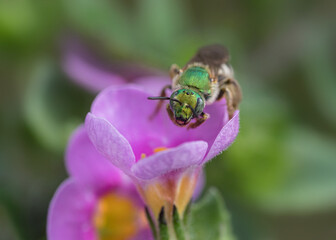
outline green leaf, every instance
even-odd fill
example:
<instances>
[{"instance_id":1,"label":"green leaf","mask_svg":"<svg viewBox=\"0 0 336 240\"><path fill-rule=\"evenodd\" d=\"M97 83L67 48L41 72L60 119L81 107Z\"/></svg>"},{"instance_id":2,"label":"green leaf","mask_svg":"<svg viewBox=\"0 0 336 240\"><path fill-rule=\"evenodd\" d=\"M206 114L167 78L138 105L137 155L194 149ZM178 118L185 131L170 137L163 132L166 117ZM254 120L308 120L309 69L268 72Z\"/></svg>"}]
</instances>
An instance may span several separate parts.
<instances>
[{"instance_id":1,"label":"green leaf","mask_svg":"<svg viewBox=\"0 0 336 240\"><path fill-rule=\"evenodd\" d=\"M329 51L334 47L334 34L329 30L331 26L327 26L321 27L322 24L316 24L316 26L312 26L315 31L311 30L310 35L306 39L304 47L306 49L302 57L301 62L305 71L305 75L304 79L306 83L310 93L314 98L319 110L323 116L317 115L319 119L324 116L331 126L335 131L335 125L333 124L336 120L336 107L330 107L330 103L336 103L336 95L333 93L336 87L336 83L335 79L336 75L335 65L333 60L335 55L333 51Z\"/></svg>"},{"instance_id":2,"label":"green leaf","mask_svg":"<svg viewBox=\"0 0 336 240\"><path fill-rule=\"evenodd\" d=\"M191 206L190 219L188 223L188 231L190 235L190 240L234 240L235 238L233 235L230 220L230 216L225 206L222 198L217 189L211 188L204 197L203 199Z\"/></svg>"},{"instance_id":3,"label":"green leaf","mask_svg":"<svg viewBox=\"0 0 336 240\"><path fill-rule=\"evenodd\" d=\"M58 71L56 67L52 62L45 59L42 59L34 65L32 73L30 77L30 82L25 94L24 109L25 118L31 131L44 146L55 151L63 151L64 148L72 131L80 124L84 122L85 114L89 111L89 107L93 97L75 86Z\"/></svg>"},{"instance_id":4,"label":"green leaf","mask_svg":"<svg viewBox=\"0 0 336 240\"><path fill-rule=\"evenodd\" d=\"M2 227L1 233L2 231L1 235L3 238L4 239L10 239L17 240L21 239L19 236L18 230L13 221L11 218L10 214L6 208L6 206L3 206L1 202L0 203L0 215L1 229Z\"/></svg>"},{"instance_id":5,"label":"green leaf","mask_svg":"<svg viewBox=\"0 0 336 240\"><path fill-rule=\"evenodd\" d=\"M173 47L172 42L177 38L179 33L183 32L184 26L186 22L184 17L188 14L183 13L183 6L182 2L174 0L163 0L159 1L153 0L144 0L138 2L138 14L137 18L139 23L138 33L140 38L144 38L143 40L149 41L156 47L162 47L164 46L169 48Z\"/></svg>"},{"instance_id":6,"label":"green leaf","mask_svg":"<svg viewBox=\"0 0 336 240\"><path fill-rule=\"evenodd\" d=\"M248 204L262 205L261 202L276 190L286 177L288 161L286 161L285 148L288 124L290 124L285 106L275 97L272 98L268 95L269 89L263 87L264 93L259 90L254 90L255 86L247 85L248 91L244 93L245 102L241 104L240 127L240 132L234 143L231 147L207 165L206 169L207 173L207 181L209 185L216 185L221 192L231 197L233 196Z\"/></svg>"},{"instance_id":7,"label":"green leaf","mask_svg":"<svg viewBox=\"0 0 336 240\"><path fill-rule=\"evenodd\" d=\"M310 212L325 210L336 207L336 163L335 159L336 153L336 143L334 139L326 137L310 130L297 126L292 131L286 147L288 157L287 161L291 161L291 166L286 180L278 190L270 197L263 202L263 207L274 212Z\"/></svg>"},{"instance_id":8,"label":"green leaf","mask_svg":"<svg viewBox=\"0 0 336 240\"><path fill-rule=\"evenodd\" d=\"M147 63L168 69L171 64L176 61L177 56L183 54L183 46L189 46L191 41L194 41L195 37L191 37L185 32L189 29L188 24L190 21L190 17L184 9L183 4L179 1L164 0L160 1L150 0L138 1L130 5L127 4L122 1L113 1L103 0L99 1L91 0L76 0L70 1L64 0L63 3L67 19L74 28L85 36L89 36L91 40L96 40L100 47L115 57ZM182 47L180 42L186 38Z\"/></svg>"},{"instance_id":9,"label":"green leaf","mask_svg":"<svg viewBox=\"0 0 336 240\"><path fill-rule=\"evenodd\" d=\"M0 36L5 37L11 37L11 39L20 37L23 38L27 38L31 32L35 32L37 25L37 17L34 13L34 8L32 4L28 1L19 0L17 1L0 1Z\"/></svg>"},{"instance_id":10,"label":"green leaf","mask_svg":"<svg viewBox=\"0 0 336 240\"><path fill-rule=\"evenodd\" d=\"M109 42L108 46L113 46L113 50L119 54L123 54L133 48L134 41L133 32L133 27L129 20L129 16L119 1L110 1L104 0L100 1L86 0L79 0L67 1L63 1L67 16L70 22L78 29L83 32L97 38L105 44Z\"/></svg>"}]
</instances>

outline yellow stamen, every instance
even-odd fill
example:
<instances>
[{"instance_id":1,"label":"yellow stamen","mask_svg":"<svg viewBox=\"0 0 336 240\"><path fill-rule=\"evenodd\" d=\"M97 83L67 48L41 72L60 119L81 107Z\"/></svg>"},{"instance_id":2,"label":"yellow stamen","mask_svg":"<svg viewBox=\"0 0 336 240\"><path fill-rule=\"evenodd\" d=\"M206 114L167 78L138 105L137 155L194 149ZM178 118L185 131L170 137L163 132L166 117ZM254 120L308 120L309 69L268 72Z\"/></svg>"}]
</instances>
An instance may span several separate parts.
<instances>
[{"instance_id":1,"label":"yellow stamen","mask_svg":"<svg viewBox=\"0 0 336 240\"><path fill-rule=\"evenodd\" d=\"M156 153L169 149L165 147L158 147L156 148L155 148L153 152Z\"/></svg>"},{"instance_id":2,"label":"yellow stamen","mask_svg":"<svg viewBox=\"0 0 336 240\"><path fill-rule=\"evenodd\" d=\"M143 188L141 192L147 204L151 209L153 212L155 218L156 220L159 215L159 213L162 207L162 203L165 201L162 198L162 196L161 187L159 183L155 183L148 185L144 190Z\"/></svg>"},{"instance_id":3,"label":"yellow stamen","mask_svg":"<svg viewBox=\"0 0 336 240\"><path fill-rule=\"evenodd\" d=\"M153 152L154 153L156 153L169 149L165 147L158 147L154 149ZM145 153L141 153L140 159L142 159L146 157L147 155Z\"/></svg>"},{"instance_id":4,"label":"yellow stamen","mask_svg":"<svg viewBox=\"0 0 336 240\"><path fill-rule=\"evenodd\" d=\"M185 177L184 175L180 181L178 189L177 198L175 202L179 215L179 216L183 216L184 214L185 209L191 198L195 188L197 180L197 177L193 176L186 175Z\"/></svg>"},{"instance_id":5,"label":"yellow stamen","mask_svg":"<svg viewBox=\"0 0 336 240\"><path fill-rule=\"evenodd\" d=\"M116 194L108 194L100 199L93 220L94 225L97 231L98 239L101 240L123 240L128 239L132 237L136 234L138 227L139 214L139 210L132 201L132 200L127 197Z\"/></svg>"}]
</instances>

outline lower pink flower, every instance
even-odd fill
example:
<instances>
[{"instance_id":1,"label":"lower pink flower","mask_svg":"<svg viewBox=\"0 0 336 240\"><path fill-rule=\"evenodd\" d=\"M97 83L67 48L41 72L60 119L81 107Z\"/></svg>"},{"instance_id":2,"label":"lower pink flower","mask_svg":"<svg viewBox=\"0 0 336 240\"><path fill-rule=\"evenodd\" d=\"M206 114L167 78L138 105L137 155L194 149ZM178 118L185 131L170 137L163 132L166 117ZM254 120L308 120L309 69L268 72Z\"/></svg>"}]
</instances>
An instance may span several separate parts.
<instances>
[{"instance_id":1,"label":"lower pink flower","mask_svg":"<svg viewBox=\"0 0 336 240\"><path fill-rule=\"evenodd\" d=\"M49 208L47 226L47 234L49 240L147 240L153 239L146 220L143 203L129 178L98 153L90 141L87 135L84 127L79 127L73 135L69 144L66 155L66 167L71 177L63 183L59 187L52 200Z\"/></svg>"}]
</instances>

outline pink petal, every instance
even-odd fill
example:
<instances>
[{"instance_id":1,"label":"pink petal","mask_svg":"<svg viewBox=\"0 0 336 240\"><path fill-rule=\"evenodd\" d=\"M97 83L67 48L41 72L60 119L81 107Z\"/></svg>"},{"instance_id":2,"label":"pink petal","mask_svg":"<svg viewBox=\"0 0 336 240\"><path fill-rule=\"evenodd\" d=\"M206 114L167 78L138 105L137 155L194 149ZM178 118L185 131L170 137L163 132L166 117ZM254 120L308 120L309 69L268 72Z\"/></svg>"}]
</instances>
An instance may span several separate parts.
<instances>
[{"instance_id":1,"label":"pink petal","mask_svg":"<svg viewBox=\"0 0 336 240\"><path fill-rule=\"evenodd\" d=\"M69 75L72 80L90 90L95 92L103 89L107 87L112 85L116 86L121 85L126 83L126 80L120 76L110 71L105 70L96 66L88 61L88 59L84 58L74 51L69 50L66 54L63 63L64 71Z\"/></svg>"},{"instance_id":2,"label":"pink petal","mask_svg":"<svg viewBox=\"0 0 336 240\"><path fill-rule=\"evenodd\" d=\"M101 155L96 149L90 140L87 134L84 125L78 127L71 137L66 153L66 164L69 174L83 184L89 187L95 191L104 191L104 190L120 184L121 178L120 174L124 174L120 170L113 166L113 164Z\"/></svg>"},{"instance_id":3,"label":"pink petal","mask_svg":"<svg viewBox=\"0 0 336 240\"><path fill-rule=\"evenodd\" d=\"M89 47L84 44L77 39L73 37L65 39L63 46L64 51L63 66L64 71L67 73L71 80L91 91L96 92L104 89L109 86L118 86L131 83L148 87L156 94L158 93L166 82L170 82L168 77L163 77L161 72L155 69L141 65L137 63L123 62L111 62L110 59L102 59L102 56L97 56L97 53L90 51ZM156 80L147 82L147 78L142 78L145 76L154 76L156 75L160 76Z\"/></svg>"},{"instance_id":4,"label":"pink petal","mask_svg":"<svg viewBox=\"0 0 336 240\"><path fill-rule=\"evenodd\" d=\"M206 179L205 177L205 173L204 173L203 169L201 169L198 177L194 192L192 198L195 201L199 198L204 188Z\"/></svg>"},{"instance_id":5,"label":"pink petal","mask_svg":"<svg viewBox=\"0 0 336 240\"><path fill-rule=\"evenodd\" d=\"M205 159L204 158L204 163L210 160L220 153L228 148L233 142L237 136L239 131L239 111L236 111L233 117L221 130L217 136L208 153Z\"/></svg>"},{"instance_id":6,"label":"pink petal","mask_svg":"<svg viewBox=\"0 0 336 240\"><path fill-rule=\"evenodd\" d=\"M159 96L164 86L172 84L171 83L171 81L169 77L167 76L148 76L144 77L138 78L133 81L134 83L142 88L147 92L153 95L154 96Z\"/></svg>"},{"instance_id":7,"label":"pink petal","mask_svg":"<svg viewBox=\"0 0 336 240\"><path fill-rule=\"evenodd\" d=\"M154 148L165 146L168 147L170 138L166 133L165 128L163 125L162 116L158 115L151 121L149 118L156 106L157 102L146 99L150 95L139 88L134 86L126 86L128 87L114 88L109 88L100 93L95 100L91 109L92 115L107 120L131 145L137 160L140 159L142 152L148 155L152 154Z\"/></svg>"},{"instance_id":8,"label":"pink petal","mask_svg":"<svg viewBox=\"0 0 336 240\"><path fill-rule=\"evenodd\" d=\"M163 175L173 171L197 165L201 162L207 150L207 143L203 141L197 141L185 143L175 148L159 152L149 157L143 159L139 161L132 167L132 171L136 177L141 179L146 180L152 179Z\"/></svg>"},{"instance_id":9,"label":"pink petal","mask_svg":"<svg viewBox=\"0 0 336 240\"><path fill-rule=\"evenodd\" d=\"M126 173L129 173L131 166L135 162L135 158L132 149L130 145L123 135L120 134L118 130L107 121L105 119L97 117L90 113L88 113L85 122L86 129L89 137L95 147L101 153L115 165Z\"/></svg>"},{"instance_id":10,"label":"pink petal","mask_svg":"<svg viewBox=\"0 0 336 240\"><path fill-rule=\"evenodd\" d=\"M71 179L69 179L63 182L56 192L49 206L47 224L47 235L49 240L74 240L78 239L85 240L95 240L95 232L92 224L92 218L91 220L95 202L94 196L87 191L83 191L75 181Z\"/></svg>"}]
</instances>

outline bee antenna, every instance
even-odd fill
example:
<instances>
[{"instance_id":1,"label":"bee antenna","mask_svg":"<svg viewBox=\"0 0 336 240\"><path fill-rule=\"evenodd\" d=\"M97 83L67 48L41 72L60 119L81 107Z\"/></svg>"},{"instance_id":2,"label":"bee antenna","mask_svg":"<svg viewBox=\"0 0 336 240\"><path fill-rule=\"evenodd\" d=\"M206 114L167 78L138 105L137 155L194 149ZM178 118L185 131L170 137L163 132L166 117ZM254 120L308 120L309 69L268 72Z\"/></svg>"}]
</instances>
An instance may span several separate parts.
<instances>
[{"instance_id":1,"label":"bee antenna","mask_svg":"<svg viewBox=\"0 0 336 240\"><path fill-rule=\"evenodd\" d=\"M173 98L167 97L163 97L160 96L156 97L148 97L149 100L169 100L177 102L182 105L182 104L183 103L178 100Z\"/></svg>"},{"instance_id":2,"label":"bee antenna","mask_svg":"<svg viewBox=\"0 0 336 240\"><path fill-rule=\"evenodd\" d=\"M149 100L170 100L170 97L163 97L160 96L156 97L148 97Z\"/></svg>"}]
</instances>

